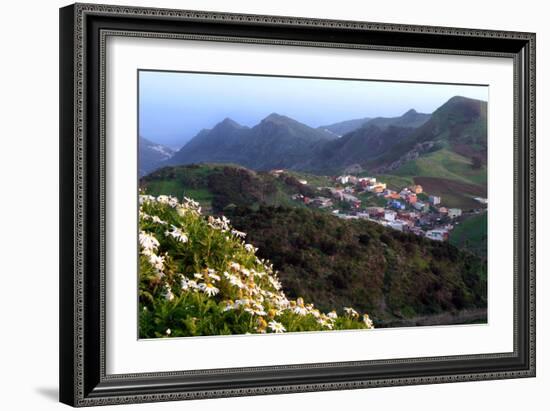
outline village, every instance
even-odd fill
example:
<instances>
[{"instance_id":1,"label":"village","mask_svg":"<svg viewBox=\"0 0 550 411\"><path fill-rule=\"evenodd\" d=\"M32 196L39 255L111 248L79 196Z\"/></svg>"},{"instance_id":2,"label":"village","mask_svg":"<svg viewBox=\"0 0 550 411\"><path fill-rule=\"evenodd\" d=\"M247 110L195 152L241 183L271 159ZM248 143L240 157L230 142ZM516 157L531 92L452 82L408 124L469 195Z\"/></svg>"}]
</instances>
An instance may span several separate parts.
<instances>
[{"instance_id":1,"label":"village","mask_svg":"<svg viewBox=\"0 0 550 411\"><path fill-rule=\"evenodd\" d=\"M478 197L473 198L480 203L480 209L466 210L445 207L441 197L425 193L421 185L413 185L403 188L399 191L389 189L386 183L379 181L374 177L360 177L352 175L342 175L329 178L335 185L326 187L316 187L321 195L312 198L299 194L292 195L292 200L301 202L309 207L325 210L342 219L364 219L403 232L407 232L437 241L448 241L450 233L460 220L470 214L480 213L487 204L487 199ZM299 180L301 184L307 184L307 180Z\"/></svg>"}]
</instances>

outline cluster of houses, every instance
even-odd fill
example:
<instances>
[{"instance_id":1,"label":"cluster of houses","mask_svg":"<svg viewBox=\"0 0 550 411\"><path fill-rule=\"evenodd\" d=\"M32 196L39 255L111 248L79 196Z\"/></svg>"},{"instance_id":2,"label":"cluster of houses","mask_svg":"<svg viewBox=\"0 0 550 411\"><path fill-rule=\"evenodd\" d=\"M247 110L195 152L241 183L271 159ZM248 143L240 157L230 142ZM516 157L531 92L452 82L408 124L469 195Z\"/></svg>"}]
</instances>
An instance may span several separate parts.
<instances>
[{"instance_id":1,"label":"cluster of houses","mask_svg":"<svg viewBox=\"0 0 550 411\"><path fill-rule=\"evenodd\" d=\"M337 216L344 219L366 219L399 231L410 232L437 241L446 241L458 218L462 216L462 210L458 208L449 208L442 206L441 196L423 194L422 185L413 185L398 191L388 189L386 184L373 177L359 177L351 175L344 175L332 178L336 186L319 188L326 195L312 198L305 197L299 194L294 195L293 199L316 208L327 209ZM373 193L377 198L385 200L385 206L363 206L363 202L358 196L366 193ZM341 209L333 209L346 203L349 205ZM486 199L479 198L478 202L486 204Z\"/></svg>"}]
</instances>

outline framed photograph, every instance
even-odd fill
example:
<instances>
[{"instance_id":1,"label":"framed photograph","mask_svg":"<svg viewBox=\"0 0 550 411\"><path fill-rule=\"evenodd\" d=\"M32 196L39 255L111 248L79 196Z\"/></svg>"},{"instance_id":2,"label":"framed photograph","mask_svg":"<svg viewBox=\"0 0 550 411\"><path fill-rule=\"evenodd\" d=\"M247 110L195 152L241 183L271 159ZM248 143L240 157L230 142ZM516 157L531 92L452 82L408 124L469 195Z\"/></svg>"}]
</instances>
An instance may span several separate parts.
<instances>
[{"instance_id":1,"label":"framed photograph","mask_svg":"<svg viewBox=\"0 0 550 411\"><path fill-rule=\"evenodd\" d=\"M61 189L60 346L60 400L68 405L81 406L528 377L535 377L535 34L531 33L97 5L77 4L60 9L60 185Z\"/></svg>"}]
</instances>

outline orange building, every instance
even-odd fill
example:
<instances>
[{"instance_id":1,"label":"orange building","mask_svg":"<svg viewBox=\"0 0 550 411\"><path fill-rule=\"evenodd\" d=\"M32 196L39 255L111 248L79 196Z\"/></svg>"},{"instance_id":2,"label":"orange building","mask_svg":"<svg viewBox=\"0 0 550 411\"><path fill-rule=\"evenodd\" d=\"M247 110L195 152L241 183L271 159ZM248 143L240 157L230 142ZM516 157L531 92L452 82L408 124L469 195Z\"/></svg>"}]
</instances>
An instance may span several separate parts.
<instances>
[{"instance_id":1,"label":"orange building","mask_svg":"<svg viewBox=\"0 0 550 411\"><path fill-rule=\"evenodd\" d=\"M415 185L410 188L413 193L418 194L419 194L423 192L423 189L421 185Z\"/></svg>"}]
</instances>

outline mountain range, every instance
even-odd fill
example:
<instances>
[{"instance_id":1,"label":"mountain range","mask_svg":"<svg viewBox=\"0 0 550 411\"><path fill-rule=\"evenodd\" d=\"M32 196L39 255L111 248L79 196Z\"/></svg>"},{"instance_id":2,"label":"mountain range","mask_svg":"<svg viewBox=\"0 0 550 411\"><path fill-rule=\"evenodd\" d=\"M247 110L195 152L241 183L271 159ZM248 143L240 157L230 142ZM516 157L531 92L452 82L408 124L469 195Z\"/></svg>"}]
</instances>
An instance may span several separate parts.
<instances>
[{"instance_id":1,"label":"mountain range","mask_svg":"<svg viewBox=\"0 0 550 411\"><path fill-rule=\"evenodd\" d=\"M164 152L165 158L155 164L155 169L167 166L201 163L233 163L255 170L285 169L326 175L339 173L351 168L359 172L363 171L379 174L390 174L409 178L416 177L429 177L446 178L466 183L481 184L486 180L487 134L487 102L456 96L449 100L431 114L419 113L412 109L398 117L388 118L383 117L358 119L317 128L313 128L286 116L274 113L269 115L254 127L247 127L227 118L211 129L202 130L177 152L169 156ZM341 136L342 127L351 130ZM147 161L147 166L155 161Z\"/></svg>"}]
</instances>

